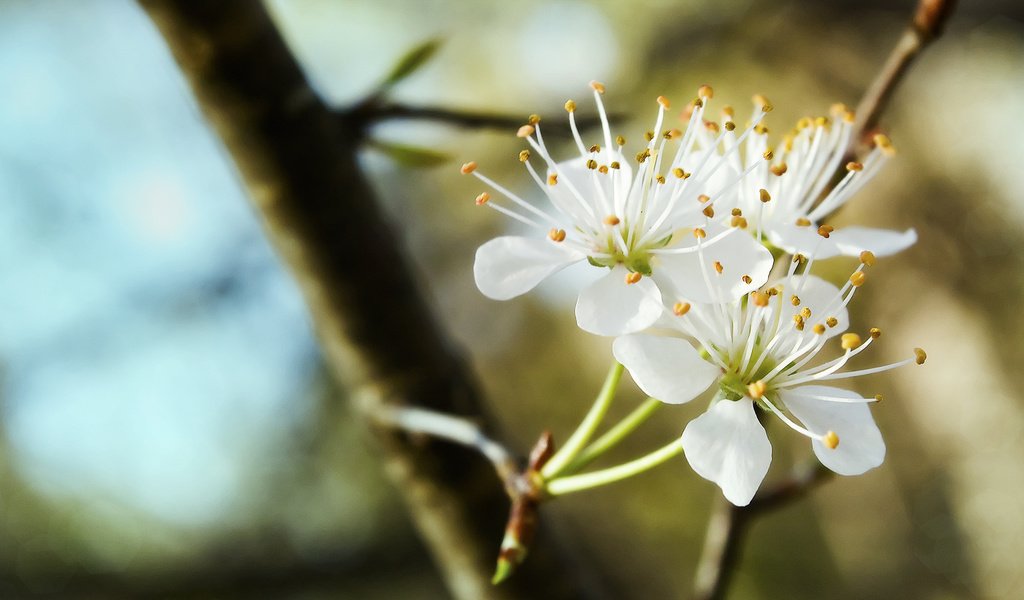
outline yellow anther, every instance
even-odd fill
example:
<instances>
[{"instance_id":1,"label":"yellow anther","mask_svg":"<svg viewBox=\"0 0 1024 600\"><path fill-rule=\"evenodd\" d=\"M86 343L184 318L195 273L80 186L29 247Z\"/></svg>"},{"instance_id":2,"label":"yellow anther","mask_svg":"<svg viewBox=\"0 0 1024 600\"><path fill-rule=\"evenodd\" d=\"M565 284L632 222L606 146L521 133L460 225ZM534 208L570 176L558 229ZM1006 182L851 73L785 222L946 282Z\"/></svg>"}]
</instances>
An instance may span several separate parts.
<instances>
[{"instance_id":1,"label":"yellow anther","mask_svg":"<svg viewBox=\"0 0 1024 600\"><path fill-rule=\"evenodd\" d=\"M524 162L528 161L531 155L530 151L523 149L519 154L519 158L520 162Z\"/></svg>"},{"instance_id":2,"label":"yellow anther","mask_svg":"<svg viewBox=\"0 0 1024 600\"><path fill-rule=\"evenodd\" d=\"M609 164L610 168L618 170L619 168L620 170L620 164L618 161L614 161Z\"/></svg>"},{"instance_id":3,"label":"yellow anther","mask_svg":"<svg viewBox=\"0 0 1024 600\"><path fill-rule=\"evenodd\" d=\"M759 380L748 384L747 389L749 396L754 399L761 399L767 390L767 384L763 380Z\"/></svg>"},{"instance_id":4,"label":"yellow anther","mask_svg":"<svg viewBox=\"0 0 1024 600\"><path fill-rule=\"evenodd\" d=\"M797 130L801 130L806 129L812 126L813 122L810 117L802 117L797 121L796 128Z\"/></svg>"},{"instance_id":5,"label":"yellow anther","mask_svg":"<svg viewBox=\"0 0 1024 600\"><path fill-rule=\"evenodd\" d=\"M660 184L665 184L666 180L664 176L660 175L659 175L654 179Z\"/></svg>"},{"instance_id":6,"label":"yellow anther","mask_svg":"<svg viewBox=\"0 0 1024 600\"><path fill-rule=\"evenodd\" d=\"M792 261L796 263L805 264L807 261L807 257L801 253L797 253L793 255Z\"/></svg>"},{"instance_id":7,"label":"yellow anther","mask_svg":"<svg viewBox=\"0 0 1024 600\"><path fill-rule=\"evenodd\" d=\"M655 132L651 130L649 130L645 132L645 137L647 141L651 141L653 140L655 136Z\"/></svg>"},{"instance_id":8,"label":"yellow anther","mask_svg":"<svg viewBox=\"0 0 1024 600\"><path fill-rule=\"evenodd\" d=\"M649 149L646 149L641 152L637 153L635 157L638 163L644 163L651 154Z\"/></svg>"},{"instance_id":9,"label":"yellow anther","mask_svg":"<svg viewBox=\"0 0 1024 600\"><path fill-rule=\"evenodd\" d=\"M783 175L788 169L787 163L779 163L781 164L770 166L770 170L774 175L779 176Z\"/></svg>"},{"instance_id":10,"label":"yellow anther","mask_svg":"<svg viewBox=\"0 0 1024 600\"><path fill-rule=\"evenodd\" d=\"M828 431L824 437L823 442L828 448L833 450L837 448L839 444L839 438L837 434L833 431Z\"/></svg>"},{"instance_id":11,"label":"yellow anther","mask_svg":"<svg viewBox=\"0 0 1024 600\"><path fill-rule=\"evenodd\" d=\"M720 130L718 123L711 121L707 121L709 122L705 122L705 128L712 132L717 134Z\"/></svg>"},{"instance_id":12,"label":"yellow anther","mask_svg":"<svg viewBox=\"0 0 1024 600\"><path fill-rule=\"evenodd\" d=\"M517 137L524 138L528 137L535 132L535 128L531 125L527 124L520 127L516 133Z\"/></svg>"},{"instance_id":13,"label":"yellow anther","mask_svg":"<svg viewBox=\"0 0 1024 600\"><path fill-rule=\"evenodd\" d=\"M479 194L475 199L475 204L479 206L486 204L489 201L490 197L489 193L485 192Z\"/></svg>"},{"instance_id":14,"label":"yellow anther","mask_svg":"<svg viewBox=\"0 0 1024 600\"><path fill-rule=\"evenodd\" d=\"M896 151L889 137L880 133L873 136L873 141L876 147L877 147L885 154L889 156L895 155Z\"/></svg>"},{"instance_id":15,"label":"yellow anther","mask_svg":"<svg viewBox=\"0 0 1024 600\"><path fill-rule=\"evenodd\" d=\"M463 164L460 170L462 174L469 174L476 170L478 165L475 161L471 161Z\"/></svg>"},{"instance_id":16,"label":"yellow anther","mask_svg":"<svg viewBox=\"0 0 1024 600\"><path fill-rule=\"evenodd\" d=\"M673 140L681 138L683 134L682 131L676 128L668 130L665 134L666 139L673 139Z\"/></svg>"},{"instance_id":17,"label":"yellow anther","mask_svg":"<svg viewBox=\"0 0 1024 600\"><path fill-rule=\"evenodd\" d=\"M592 170L596 169L598 165L597 164L596 160L592 159L589 159L586 164L587 168Z\"/></svg>"},{"instance_id":18,"label":"yellow anther","mask_svg":"<svg viewBox=\"0 0 1024 600\"><path fill-rule=\"evenodd\" d=\"M547 181L548 185L553 186L557 184L558 178L557 173L553 173L548 176Z\"/></svg>"},{"instance_id":19,"label":"yellow anther","mask_svg":"<svg viewBox=\"0 0 1024 600\"><path fill-rule=\"evenodd\" d=\"M800 314L805 318L803 319L808 319L811 317L812 313L811 309L806 306L801 309Z\"/></svg>"},{"instance_id":20,"label":"yellow anther","mask_svg":"<svg viewBox=\"0 0 1024 600\"><path fill-rule=\"evenodd\" d=\"M613 226L618 225L621 221L617 216L613 215L608 215L602 220L606 225Z\"/></svg>"},{"instance_id":21,"label":"yellow anther","mask_svg":"<svg viewBox=\"0 0 1024 600\"><path fill-rule=\"evenodd\" d=\"M751 293L751 297L753 302L756 306L763 308L769 306L770 294L765 292L756 291Z\"/></svg>"},{"instance_id":22,"label":"yellow anther","mask_svg":"<svg viewBox=\"0 0 1024 600\"><path fill-rule=\"evenodd\" d=\"M727 131L734 131L736 127L735 123L731 121L724 121L723 126L726 130Z\"/></svg>"},{"instance_id":23,"label":"yellow anther","mask_svg":"<svg viewBox=\"0 0 1024 600\"><path fill-rule=\"evenodd\" d=\"M677 316L684 316L689 311L691 307L690 303L684 302L676 302L673 307L673 314Z\"/></svg>"},{"instance_id":24,"label":"yellow anther","mask_svg":"<svg viewBox=\"0 0 1024 600\"><path fill-rule=\"evenodd\" d=\"M741 216L732 216L730 222L730 226L743 229L747 228L748 224L747 220Z\"/></svg>"},{"instance_id":25,"label":"yellow anther","mask_svg":"<svg viewBox=\"0 0 1024 600\"><path fill-rule=\"evenodd\" d=\"M792 295L791 300L790 298L792 306L799 306L801 303L801 299L796 295Z\"/></svg>"},{"instance_id":26,"label":"yellow anther","mask_svg":"<svg viewBox=\"0 0 1024 600\"><path fill-rule=\"evenodd\" d=\"M567 112L571 113L575 112L576 108L576 103L571 98L565 102L564 107Z\"/></svg>"},{"instance_id":27,"label":"yellow anther","mask_svg":"<svg viewBox=\"0 0 1024 600\"><path fill-rule=\"evenodd\" d=\"M799 331L803 331L805 326L804 320L802 316L798 314L793 315L793 320L795 324L795 328Z\"/></svg>"},{"instance_id":28,"label":"yellow anther","mask_svg":"<svg viewBox=\"0 0 1024 600\"><path fill-rule=\"evenodd\" d=\"M927 355L925 351L921 348L914 348L915 360L916 364L923 365L927 359Z\"/></svg>"},{"instance_id":29,"label":"yellow anther","mask_svg":"<svg viewBox=\"0 0 1024 600\"><path fill-rule=\"evenodd\" d=\"M774 158L774 154L773 150L770 149L766 151L762 155L765 160L771 160Z\"/></svg>"},{"instance_id":30,"label":"yellow anther","mask_svg":"<svg viewBox=\"0 0 1024 600\"><path fill-rule=\"evenodd\" d=\"M663 95L659 95L656 100L659 105L666 110L670 108L670 103L668 99Z\"/></svg>"},{"instance_id":31,"label":"yellow anther","mask_svg":"<svg viewBox=\"0 0 1024 600\"><path fill-rule=\"evenodd\" d=\"M532 125L535 125L541 121L541 119L540 115L536 114L531 114L528 118L528 123Z\"/></svg>"},{"instance_id":32,"label":"yellow anther","mask_svg":"<svg viewBox=\"0 0 1024 600\"><path fill-rule=\"evenodd\" d=\"M589 152L594 153L599 153L601 149L600 145L596 144L594 144L589 148Z\"/></svg>"},{"instance_id":33,"label":"yellow anther","mask_svg":"<svg viewBox=\"0 0 1024 600\"><path fill-rule=\"evenodd\" d=\"M811 221L805 218L801 217L796 220L795 223L798 227L807 227L811 225Z\"/></svg>"},{"instance_id":34,"label":"yellow anther","mask_svg":"<svg viewBox=\"0 0 1024 600\"><path fill-rule=\"evenodd\" d=\"M826 324L829 328L833 328L837 326L838 322L837 318L833 316L834 317L828 317L826 320Z\"/></svg>"},{"instance_id":35,"label":"yellow anther","mask_svg":"<svg viewBox=\"0 0 1024 600\"><path fill-rule=\"evenodd\" d=\"M697 93L700 98L704 98L709 99L713 98L714 94L713 88L707 84L700 86Z\"/></svg>"},{"instance_id":36,"label":"yellow anther","mask_svg":"<svg viewBox=\"0 0 1024 600\"><path fill-rule=\"evenodd\" d=\"M881 330L878 328L871 328L869 331L870 336L874 339L878 339L882 334Z\"/></svg>"},{"instance_id":37,"label":"yellow anther","mask_svg":"<svg viewBox=\"0 0 1024 600\"><path fill-rule=\"evenodd\" d=\"M817 117L814 121L815 127L826 127L830 126L831 122L827 117Z\"/></svg>"},{"instance_id":38,"label":"yellow anther","mask_svg":"<svg viewBox=\"0 0 1024 600\"><path fill-rule=\"evenodd\" d=\"M863 285L866 281L866 274L862 271L856 271L850 276L849 280L854 287L859 287Z\"/></svg>"},{"instance_id":39,"label":"yellow anther","mask_svg":"<svg viewBox=\"0 0 1024 600\"><path fill-rule=\"evenodd\" d=\"M728 105L722 107L721 111L724 118L731 119L735 116L735 111L733 107Z\"/></svg>"},{"instance_id":40,"label":"yellow anther","mask_svg":"<svg viewBox=\"0 0 1024 600\"><path fill-rule=\"evenodd\" d=\"M771 200L771 196L767 190L762 187L759 191L759 198L762 203L766 203Z\"/></svg>"},{"instance_id":41,"label":"yellow anther","mask_svg":"<svg viewBox=\"0 0 1024 600\"><path fill-rule=\"evenodd\" d=\"M702 99L698 97L691 101L691 104L693 108L699 108L704 106L704 103ZM692 115L692 109L691 111L690 115L691 113Z\"/></svg>"},{"instance_id":42,"label":"yellow anther","mask_svg":"<svg viewBox=\"0 0 1024 600\"><path fill-rule=\"evenodd\" d=\"M676 167L673 171L674 176L680 179L684 179L685 172L682 168Z\"/></svg>"},{"instance_id":43,"label":"yellow anther","mask_svg":"<svg viewBox=\"0 0 1024 600\"><path fill-rule=\"evenodd\" d=\"M766 97L760 94L755 94L752 99L755 105L761 106L762 111L766 113L772 111L773 107Z\"/></svg>"},{"instance_id":44,"label":"yellow anther","mask_svg":"<svg viewBox=\"0 0 1024 600\"><path fill-rule=\"evenodd\" d=\"M602 95L605 93L606 89L604 84L595 80L589 83L590 87L595 91Z\"/></svg>"},{"instance_id":45,"label":"yellow anther","mask_svg":"<svg viewBox=\"0 0 1024 600\"><path fill-rule=\"evenodd\" d=\"M625 146L626 140L623 136L619 135L618 135L615 140L617 145L621 146Z\"/></svg>"},{"instance_id":46,"label":"yellow anther","mask_svg":"<svg viewBox=\"0 0 1024 600\"><path fill-rule=\"evenodd\" d=\"M548 237L552 240L556 242L561 242L565 240L566 236L566 232L562 229L552 228L549 232Z\"/></svg>"},{"instance_id":47,"label":"yellow anther","mask_svg":"<svg viewBox=\"0 0 1024 600\"><path fill-rule=\"evenodd\" d=\"M709 201L710 201L710 196L709 196L705 194L700 194L697 198L697 200L701 203L705 203Z\"/></svg>"},{"instance_id":48,"label":"yellow anther","mask_svg":"<svg viewBox=\"0 0 1024 600\"><path fill-rule=\"evenodd\" d=\"M841 337L841 347L845 350L852 350L860 346L862 342L861 337L855 333L844 333Z\"/></svg>"},{"instance_id":49,"label":"yellow anther","mask_svg":"<svg viewBox=\"0 0 1024 600\"><path fill-rule=\"evenodd\" d=\"M739 208L733 208L731 211L731 215L734 216L742 216L742 210Z\"/></svg>"},{"instance_id":50,"label":"yellow anther","mask_svg":"<svg viewBox=\"0 0 1024 600\"><path fill-rule=\"evenodd\" d=\"M829 238L831 233L834 231L834 227L827 225L822 225L817 229L817 234L824 238Z\"/></svg>"},{"instance_id":51,"label":"yellow anther","mask_svg":"<svg viewBox=\"0 0 1024 600\"><path fill-rule=\"evenodd\" d=\"M744 283L749 285L752 281L752 278L748 275L744 274L746 275L741 276L741 280Z\"/></svg>"},{"instance_id":52,"label":"yellow anther","mask_svg":"<svg viewBox=\"0 0 1024 600\"><path fill-rule=\"evenodd\" d=\"M713 206L708 205L710 206L705 207L702 212L705 216L709 218L713 218L715 214L715 212Z\"/></svg>"},{"instance_id":53,"label":"yellow anther","mask_svg":"<svg viewBox=\"0 0 1024 600\"><path fill-rule=\"evenodd\" d=\"M860 262L866 266L874 266L876 262L876 258L874 254L870 251L862 251L859 256Z\"/></svg>"},{"instance_id":54,"label":"yellow anther","mask_svg":"<svg viewBox=\"0 0 1024 600\"><path fill-rule=\"evenodd\" d=\"M724 270L724 268L721 262L719 261L714 261L713 266L715 270L718 274L722 274Z\"/></svg>"},{"instance_id":55,"label":"yellow anther","mask_svg":"<svg viewBox=\"0 0 1024 600\"><path fill-rule=\"evenodd\" d=\"M607 174L609 169L607 165L601 165L598 169L599 172L603 174Z\"/></svg>"},{"instance_id":56,"label":"yellow anther","mask_svg":"<svg viewBox=\"0 0 1024 600\"><path fill-rule=\"evenodd\" d=\"M883 400L883 395L882 394L878 394L874 395L875 402L882 402Z\"/></svg>"},{"instance_id":57,"label":"yellow anther","mask_svg":"<svg viewBox=\"0 0 1024 600\"><path fill-rule=\"evenodd\" d=\"M853 172L858 172L863 170L864 166L863 164L859 162L851 161L846 164L846 170Z\"/></svg>"},{"instance_id":58,"label":"yellow anther","mask_svg":"<svg viewBox=\"0 0 1024 600\"><path fill-rule=\"evenodd\" d=\"M702 239L707 237L705 236L707 235L705 230L701 228L694 228L693 233L694 237L698 239Z\"/></svg>"},{"instance_id":59,"label":"yellow anther","mask_svg":"<svg viewBox=\"0 0 1024 600\"><path fill-rule=\"evenodd\" d=\"M638 283L642 278L642 274L635 272L630 272L625 277L625 282L628 284L633 284Z\"/></svg>"},{"instance_id":60,"label":"yellow anther","mask_svg":"<svg viewBox=\"0 0 1024 600\"><path fill-rule=\"evenodd\" d=\"M760 124L754 127L754 133L761 135L768 135L769 131L768 127L762 124Z\"/></svg>"},{"instance_id":61,"label":"yellow anther","mask_svg":"<svg viewBox=\"0 0 1024 600\"><path fill-rule=\"evenodd\" d=\"M823 324L819 323L815 325L814 325L813 329L814 333L820 335L825 333L826 329L826 328Z\"/></svg>"}]
</instances>

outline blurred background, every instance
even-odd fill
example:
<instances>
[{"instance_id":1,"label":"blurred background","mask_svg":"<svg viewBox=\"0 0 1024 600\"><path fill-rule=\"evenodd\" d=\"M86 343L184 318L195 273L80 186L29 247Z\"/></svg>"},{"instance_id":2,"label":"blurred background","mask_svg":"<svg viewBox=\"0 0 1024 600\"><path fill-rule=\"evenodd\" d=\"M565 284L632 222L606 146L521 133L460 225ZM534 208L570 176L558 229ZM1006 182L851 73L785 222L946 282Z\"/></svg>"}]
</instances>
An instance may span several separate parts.
<instances>
[{"instance_id":1,"label":"blurred background","mask_svg":"<svg viewBox=\"0 0 1024 600\"><path fill-rule=\"evenodd\" d=\"M367 443L324 371L302 298L262 233L228 156L206 124L156 30L129 0L1 0L0 19L0 597L260 597L443 598L446 593ZM836 478L811 496L755 523L735 583L734 598L1012 597L1023 589L1024 402L1014 382L1024 357L1024 319L1018 310L1024 280L1024 119L1024 5L1010 0L964 1L945 36L917 63L882 122L901 152L834 222L917 229L921 241L907 253L882 261L852 307L854 328L881 327L887 334L860 364L888 363L920 345L930 352L928 365L859 381L863 392L887 397L873 409L890 449L884 466L858 478ZM854 105L909 19L914 2L691 0L517 2L276 0L267 4L317 89L339 108L361 100L408 49L435 36L445 42L433 61L395 88L392 98L411 105L561 116L565 98L576 97L582 115L593 114L587 81L602 80L619 130L634 141L651 125L659 93L683 105L703 82L714 85L717 103L745 109L752 93L765 93L777 107L767 121L774 134L838 101ZM532 190L516 158L521 145L511 132L472 131L424 121L390 121L375 129L373 140L428 148L451 158L440 166L416 169L368 146L362 163L396 220L440 314L470 356L509 435L524 450L546 426L564 438L597 392L611 342L577 331L564 278L522 299L498 304L479 295L472 281L473 249L511 224L471 203L479 188L456 170L470 158L514 190ZM547 519L591 564L640 598L684 597L689 591L715 489L679 459L639 478L544 506ZM660 446L700 411L686 406L663 410L612 458L624 459ZM804 439L776 427L773 477L812 454ZM642 396L627 382L612 416L626 414ZM818 272L839 281L853 265L836 258ZM561 118L545 121L546 132L567 127Z\"/></svg>"}]
</instances>

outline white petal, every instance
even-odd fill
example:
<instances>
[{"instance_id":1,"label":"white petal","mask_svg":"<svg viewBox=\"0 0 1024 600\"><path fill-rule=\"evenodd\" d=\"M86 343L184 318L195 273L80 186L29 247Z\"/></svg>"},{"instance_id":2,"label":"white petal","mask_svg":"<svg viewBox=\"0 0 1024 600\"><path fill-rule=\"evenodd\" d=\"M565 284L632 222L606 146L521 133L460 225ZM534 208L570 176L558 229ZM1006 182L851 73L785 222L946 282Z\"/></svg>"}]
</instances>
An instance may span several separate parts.
<instances>
[{"instance_id":1,"label":"white petal","mask_svg":"<svg viewBox=\"0 0 1024 600\"><path fill-rule=\"evenodd\" d=\"M840 252L833 237L824 238L817 233L818 227L813 224L801 227L792 222L770 222L767 227L767 237L773 244L791 254L799 253L819 259L825 259L837 256Z\"/></svg>"},{"instance_id":2,"label":"white petal","mask_svg":"<svg viewBox=\"0 0 1024 600\"><path fill-rule=\"evenodd\" d=\"M756 417L751 400L745 398L737 401L719 400L705 413L688 424L683 433L681 442L687 459L696 473L718 485L727 499L737 506L745 506L750 502L767 472L771 461L772 449L766 433Z\"/></svg>"},{"instance_id":3,"label":"white petal","mask_svg":"<svg viewBox=\"0 0 1024 600\"><path fill-rule=\"evenodd\" d=\"M917 240L917 235L915 230L911 228L902 232L880 229L861 227L846 227L832 232L831 236L842 254L850 256L858 256L863 250L868 250L878 256L888 256L899 252L913 245Z\"/></svg>"},{"instance_id":4,"label":"white petal","mask_svg":"<svg viewBox=\"0 0 1024 600\"><path fill-rule=\"evenodd\" d=\"M652 325L662 315L661 294L656 284L648 277L642 277L637 283L628 284L625 279L629 272L625 267L618 266L581 291L576 307L577 324L586 331L599 335L614 336L637 332Z\"/></svg>"},{"instance_id":5,"label":"white petal","mask_svg":"<svg viewBox=\"0 0 1024 600\"><path fill-rule=\"evenodd\" d=\"M616 360L625 366L638 386L648 395L670 404L686 403L709 388L721 372L720 368L702 359L690 343L677 338L635 334L617 338L613 344L613 353Z\"/></svg>"},{"instance_id":6,"label":"white petal","mask_svg":"<svg viewBox=\"0 0 1024 600\"><path fill-rule=\"evenodd\" d=\"M836 432L840 443L835 449L831 449L815 439L812 443L814 453L825 466L841 475L858 475L881 464L885 456L885 444L866 403L842 403L816 399L815 396L827 396L857 399L860 395L841 388L808 385L780 392L780 398L786 406L807 428L816 433L823 434L830 430Z\"/></svg>"},{"instance_id":7,"label":"white petal","mask_svg":"<svg viewBox=\"0 0 1024 600\"><path fill-rule=\"evenodd\" d=\"M757 289L767 281L773 262L770 252L751 237L737 228L729 234L704 248L701 253L675 255L669 254L659 254L653 270L657 278L667 280L677 295L690 301L704 303L729 302ZM725 229L717 226L707 226L707 237L713 237ZM720 275L714 266L718 261L724 269ZM693 242L687 240L683 247L692 247ZM751 279L750 284L743 281L744 274Z\"/></svg>"},{"instance_id":8,"label":"white petal","mask_svg":"<svg viewBox=\"0 0 1024 600\"><path fill-rule=\"evenodd\" d=\"M831 337L845 332L849 326L848 308L842 306L838 288L827 281L813 275L798 275L779 280L784 288L782 301L787 320L792 320L793 316L806 308L810 309L811 317L807 320L802 336L806 338L818 335L813 332L813 325L823 323L830 317L835 317L838 323L833 327L827 327L823 335ZM801 300L799 306L793 306L790 299L795 294Z\"/></svg>"},{"instance_id":9,"label":"white petal","mask_svg":"<svg viewBox=\"0 0 1024 600\"><path fill-rule=\"evenodd\" d=\"M532 289L544 279L567 266L584 258L582 254L565 246L546 239L539 239L514 236L504 236L490 240L477 249L474 267L474 274L477 286L484 295L496 300L506 300L520 295Z\"/></svg>"}]
</instances>

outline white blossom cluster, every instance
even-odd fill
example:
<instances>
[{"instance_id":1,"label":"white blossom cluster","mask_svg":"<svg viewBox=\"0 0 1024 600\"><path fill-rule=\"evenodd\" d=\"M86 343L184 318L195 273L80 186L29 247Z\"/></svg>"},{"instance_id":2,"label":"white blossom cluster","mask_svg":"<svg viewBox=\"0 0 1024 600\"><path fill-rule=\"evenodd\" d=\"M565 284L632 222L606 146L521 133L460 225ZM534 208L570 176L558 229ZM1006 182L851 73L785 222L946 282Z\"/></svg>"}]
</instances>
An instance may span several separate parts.
<instances>
[{"instance_id":1,"label":"white blossom cluster","mask_svg":"<svg viewBox=\"0 0 1024 600\"><path fill-rule=\"evenodd\" d=\"M548 201L542 204L530 202L483 175L472 161L461 168L490 186L476 201L539 231L537 236L502 236L484 243L477 251L474 272L478 288L490 298L504 300L519 296L573 263L588 261L600 275L579 293L575 311L579 327L591 333L614 337L613 354L645 393L666 403L681 404L713 392L710 408L687 425L681 437L682 449L695 472L719 485L727 498L737 506L749 503L768 470L773 451L759 417L773 415L810 440L815 454L824 465L842 475L856 475L882 464L886 448L868 405L878 400L829 384L925 360L922 349L900 362L862 370L847 370L847 362L879 338L878 328L862 336L849 332L847 307L878 257L896 253L915 243L917 234L859 227L834 228L822 222L868 182L894 152L887 137L875 135L874 148L861 162L842 163L853 132L853 112L838 104L828 117L806 118L772 150L763 120L772 107L762 96L755 96L753 113L741 128L731 108L724 108L717 119L710 116L711 87L702 86L684 113L682 130L665 125L671 103L661 96L655 125L640 153L627 158L623 137L613 137L602 101L604 85L591 83L604 137L590 146L583 141L575 120L576 104L570 100L565 106L579 156L556 162L543 141L539 119L533 118L517 132L530 146L519 158ZM840 288L810 273L814 261L840 255L860 257L860 265Z\"/></svg>"}]
</instances>

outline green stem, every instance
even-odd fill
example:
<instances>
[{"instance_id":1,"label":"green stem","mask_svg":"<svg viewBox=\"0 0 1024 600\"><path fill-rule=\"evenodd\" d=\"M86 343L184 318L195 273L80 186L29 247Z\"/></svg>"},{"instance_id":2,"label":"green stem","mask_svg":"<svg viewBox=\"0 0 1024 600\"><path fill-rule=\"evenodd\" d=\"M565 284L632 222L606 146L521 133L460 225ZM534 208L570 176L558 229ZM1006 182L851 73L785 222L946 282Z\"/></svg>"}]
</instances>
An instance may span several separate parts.
<instances>
[{"instance_id":1,"label":"green stem","mask_svg":"<svg viewBox=\"0 0 1024 600\"><path fill-rule=\"evenodd\" d=\"M664 403L659 400L653 398L649 398L617 424L588 446L568 465L565 471L570 473L578 471L616 445L627 435L648 419Z\"/></svg>"},{"instance_id":2,"label":"green stem","mask_svg":"<svg viewBox=\"0 0 1024 600\"><path fill-rule=\"evenodd\" d=\"M601 390L592 406L577 429L566 442L544 466L541 471L541 475L544 480L552 479L563 470L577 455L589 440L600 424L606 413L614 397L624 369L623 365L615 362L609 371Z\"/></svg>"},{"instance_id":3,"label":"green stem","mask_svg":"<svg viewBox=\"0 0 1024 600\"><path fill-rule=\"evenodd\" d=\"M557 496L605 485L639 474L659 465L682 452L683 448L679 440L675 439L665 446L645 456L617 466L584 474L565 477L546 482L545 490L551 496Z\"/></svg>"}]
</instances>

